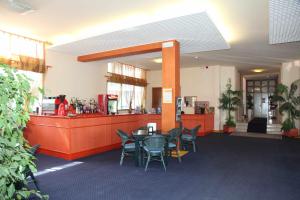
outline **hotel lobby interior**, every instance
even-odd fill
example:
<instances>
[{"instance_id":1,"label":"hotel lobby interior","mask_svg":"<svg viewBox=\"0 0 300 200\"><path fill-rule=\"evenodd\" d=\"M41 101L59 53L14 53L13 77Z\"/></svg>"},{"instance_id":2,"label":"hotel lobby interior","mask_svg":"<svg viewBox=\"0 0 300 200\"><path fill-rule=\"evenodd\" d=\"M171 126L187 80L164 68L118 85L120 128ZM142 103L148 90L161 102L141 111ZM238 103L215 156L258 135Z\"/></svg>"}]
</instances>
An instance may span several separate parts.
<instances>
[{"instance_id":1,"label":"hotel lobby interior","mask_svg":"<svg viewBox=\"0 0 300 200\"><path fill-rule=\"evenodd\" d=\"M0 0L0 196L0 200L26 199L75 200L172 200L300 200L300 195L300 29L300 0L113 0L109 1L99 0Z\"/></svg>"}]
</instances>

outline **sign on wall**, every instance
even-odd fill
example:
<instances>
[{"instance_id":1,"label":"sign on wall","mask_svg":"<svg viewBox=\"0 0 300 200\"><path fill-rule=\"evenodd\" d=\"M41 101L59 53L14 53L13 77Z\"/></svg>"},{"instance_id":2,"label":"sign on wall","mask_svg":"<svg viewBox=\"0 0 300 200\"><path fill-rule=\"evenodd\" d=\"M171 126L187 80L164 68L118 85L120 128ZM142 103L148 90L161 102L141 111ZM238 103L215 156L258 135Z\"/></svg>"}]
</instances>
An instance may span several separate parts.
<instances>
[{"instance_id":1,"label":"sign on wall","mask_svg":"<svg viewBox=\"0 0 300 200\"><path fill-rule=\"evenodd\" d=\"M163 103L172 103L172 88L163 88Z\"/></svg>"}]
</instances>

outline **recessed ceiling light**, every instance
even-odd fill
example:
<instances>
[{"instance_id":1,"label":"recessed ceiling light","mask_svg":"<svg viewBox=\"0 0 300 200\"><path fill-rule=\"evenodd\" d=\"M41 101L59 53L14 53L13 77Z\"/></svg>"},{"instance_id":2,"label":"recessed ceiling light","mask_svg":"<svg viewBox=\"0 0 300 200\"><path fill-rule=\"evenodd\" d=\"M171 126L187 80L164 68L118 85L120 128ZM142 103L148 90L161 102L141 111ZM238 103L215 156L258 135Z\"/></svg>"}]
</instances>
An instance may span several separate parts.
<instances>
[{"instance_id":1,"label":"recessed ceiling light","mask_svg":"<svg viewBox=\"0 0 300 200\"><path fill-rule=\"evenodd\" d=\"M197 59L200 57L196 56L193 58Z\"/></svg>"},{"instance_id":2,"label":"recessed ceiling light","mask_svg":"<svg viewBox=\"0 0 300 200\"><path fill-rule=\"evenodd\" d=\"M256 73L260 73L266 70L262 69L253 69L252 71Z\"/></svg>"},{"instance_id":3,"label":"recessed ceiling light","mask_svg":"<svg viewBox=\"0 0 300 200\"><path fill-rule=\"evenodd\" d=\"M162 58L157 58L153 60L155 63L162 63Z\"/></svg>"}]
</instances>

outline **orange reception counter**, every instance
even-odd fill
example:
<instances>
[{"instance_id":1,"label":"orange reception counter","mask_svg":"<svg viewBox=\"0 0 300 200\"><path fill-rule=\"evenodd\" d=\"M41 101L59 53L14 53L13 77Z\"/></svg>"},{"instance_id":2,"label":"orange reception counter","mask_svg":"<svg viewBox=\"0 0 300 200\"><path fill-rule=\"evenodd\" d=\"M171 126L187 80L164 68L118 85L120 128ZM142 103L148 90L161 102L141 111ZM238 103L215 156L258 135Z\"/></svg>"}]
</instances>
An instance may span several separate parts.
<instances>
[{"instance_id":1,"label":"orange reception counter","mask_svg":"<svg viewBox=\"0 0 300 200\"><path fill-rule=\"evenodd\" d=\"M80 115L74 117L52 116L47 116L31 115L30 119L25 130L24 135L31 145L41 144L39 152L52 156L59 157L68 160L72 160L110 150L120 148L121 141L116 133L117 128L130 133L134 130L151 122L157 123L158 130L160 129L161 123L161 116L153 114L137 114L117 115L111 116L92 114ZM189 128L193 127L200 124L201 128L198 134L200 137L213 131L214 123L214 114L205 114L203 115L182 115L183 126Z\"/></svg>"}]
</instances>

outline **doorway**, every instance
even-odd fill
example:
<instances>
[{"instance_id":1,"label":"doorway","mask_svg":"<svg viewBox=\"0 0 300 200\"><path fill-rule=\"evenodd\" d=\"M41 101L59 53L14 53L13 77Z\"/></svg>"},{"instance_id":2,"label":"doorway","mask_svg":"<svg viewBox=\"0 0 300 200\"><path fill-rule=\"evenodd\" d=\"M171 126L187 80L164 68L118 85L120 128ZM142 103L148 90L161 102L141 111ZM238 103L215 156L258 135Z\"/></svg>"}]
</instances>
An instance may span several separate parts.
<instances>
[{"instance_id":1,"label":"doorway","mask_svg":"<svg viewBox=\"0 0 300 200\"><path fill-rule=\"evenodd\" d=\"M276 86L277 84L277 80L275 79L267 79L263 80L247 80L247 96L249 96L248 101L254 100L253 101L253 113L254 117L261 118L271 118L273 110L271 104L272 106L271 98L275 91Z\"/></svg>"},{"instance_id":2,"label":"doorway","mask_svg":"<svg viewBox=\"0 0 300 200\"><path fill-rule=\"evenodd\" d=\"M162 88L160 87L153 87L152 90L152 108L156 108L155 109L160 107L161 109L162 101Z\"/></svg>"}]
</instances>

